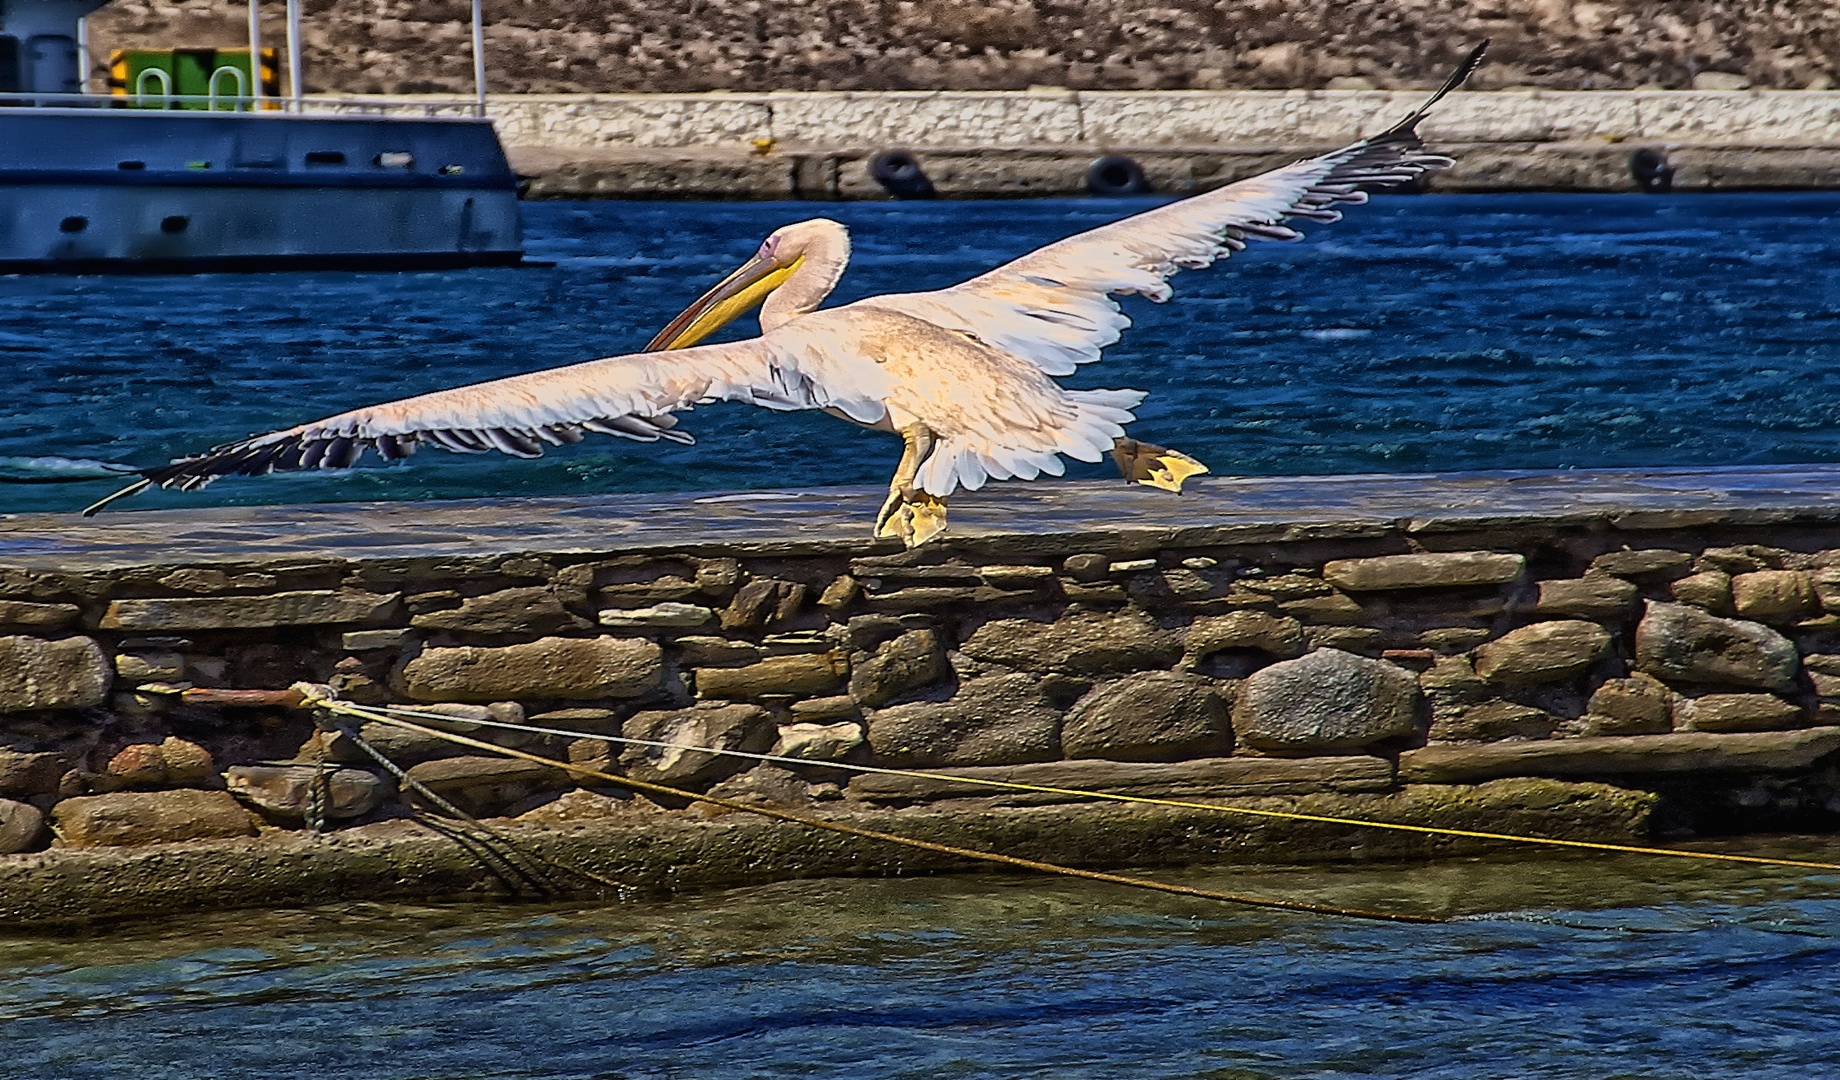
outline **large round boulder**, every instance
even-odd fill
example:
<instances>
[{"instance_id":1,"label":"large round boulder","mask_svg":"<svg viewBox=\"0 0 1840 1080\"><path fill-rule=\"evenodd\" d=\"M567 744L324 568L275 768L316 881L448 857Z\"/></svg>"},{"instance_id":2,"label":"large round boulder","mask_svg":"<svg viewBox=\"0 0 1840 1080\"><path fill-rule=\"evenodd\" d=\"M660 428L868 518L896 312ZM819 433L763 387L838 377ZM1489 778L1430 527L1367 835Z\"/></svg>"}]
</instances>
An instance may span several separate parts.
<instances>
[{"instance_id":1,"label":"large round boulder","mask_svg":"<svg viewBox=\"0 0 1840 1080\"><path fill-rule=\"evenodd\" d=\"M1382 741L1417 734L1422 722L1421 696L1416 677L1396 665L1335 649L1319 649L1302 657L1264 667L1246 678L1232 713L1233 726L1240 740L1249 746L1266 751L1302 754L1350 751Z\"/></svg>"}]
</instances>

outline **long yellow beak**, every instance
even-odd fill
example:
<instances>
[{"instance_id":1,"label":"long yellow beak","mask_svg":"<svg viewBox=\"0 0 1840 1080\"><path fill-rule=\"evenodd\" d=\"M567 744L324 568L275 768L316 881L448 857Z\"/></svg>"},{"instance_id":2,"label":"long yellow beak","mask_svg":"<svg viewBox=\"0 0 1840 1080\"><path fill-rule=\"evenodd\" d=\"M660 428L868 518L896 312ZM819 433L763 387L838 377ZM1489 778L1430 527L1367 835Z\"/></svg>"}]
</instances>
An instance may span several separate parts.
<instances>
[{"instance_id":1,"label":"long yellow beak","mask_svg":"<svg viewBox=\"0 0 1840 1080\"><path fill-rule=\"evenodd\" d=\"M647 352L672 350L690 347L760 304L801 265L803 255L786 264L779 264L756 255L707 292L668 324L646 347Z\"/></svg>"}]
</instances>

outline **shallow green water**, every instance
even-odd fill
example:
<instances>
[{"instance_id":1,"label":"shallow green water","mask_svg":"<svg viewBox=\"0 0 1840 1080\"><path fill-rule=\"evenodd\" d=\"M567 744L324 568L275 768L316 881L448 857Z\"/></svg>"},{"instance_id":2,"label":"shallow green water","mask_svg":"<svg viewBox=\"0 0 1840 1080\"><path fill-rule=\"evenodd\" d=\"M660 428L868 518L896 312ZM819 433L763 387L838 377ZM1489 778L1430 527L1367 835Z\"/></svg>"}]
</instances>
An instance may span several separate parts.
<instances>
[{"instance_id":1,"label":"shallow green water","mask_svg":"<svg viewBox=\"0 0 1840 1080\"><path fill-rule=\"evenodd\" d=\"M1446 926L1411 926L1250 911L1156 894L1025 877L803 882L678 900L591 906L345 906L307 911L176 917L159 926L77 936L0 939L0 1033L9 1051L0 1075L42 1077L1080 1077L1811 1077L1840 1059L1840 876L1682 860L1590 857L1383 867L1188 871L1170 877L1211 888L1455 916ZM1768 844L1781 855L1837 860L1840 839Z\"/></svg>"}]
</instances>

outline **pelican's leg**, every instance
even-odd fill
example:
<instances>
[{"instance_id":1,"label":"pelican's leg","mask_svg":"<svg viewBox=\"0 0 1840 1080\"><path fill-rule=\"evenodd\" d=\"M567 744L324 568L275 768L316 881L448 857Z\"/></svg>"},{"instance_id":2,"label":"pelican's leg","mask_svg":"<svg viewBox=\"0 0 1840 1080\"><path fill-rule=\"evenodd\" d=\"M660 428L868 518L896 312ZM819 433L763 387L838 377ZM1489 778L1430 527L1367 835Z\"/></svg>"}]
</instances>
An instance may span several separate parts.
<instances>
[{"instance_id":1,"label":"pelican's leg","mask_svg":"<svg viewBox=\"0 0 1840 1080\"><path fill-rule=\"evenodd\" d=\"M1121 437L1115 440L1113 456L1127 482L1134 482L1179 493L1184 480L1191 476L1209 473L1208 468L1196 459L1177 451Z\"/></svg>"},{"instance_id":2,"label":"pelican's leg","mask_svg":"<svg viewBox=\"0 0 1840 1080\"><path fill-rule=\"evenodd\" d=\"M904 452L890 485L889 493L876 520L875 533L877 537L899 538L911 549L943 533L946 522L945 500L933 496L914 486L918 467L932 451L936 437L924 424L915 423L901 431L904 444Z\"/></svg>"}]
</instances>

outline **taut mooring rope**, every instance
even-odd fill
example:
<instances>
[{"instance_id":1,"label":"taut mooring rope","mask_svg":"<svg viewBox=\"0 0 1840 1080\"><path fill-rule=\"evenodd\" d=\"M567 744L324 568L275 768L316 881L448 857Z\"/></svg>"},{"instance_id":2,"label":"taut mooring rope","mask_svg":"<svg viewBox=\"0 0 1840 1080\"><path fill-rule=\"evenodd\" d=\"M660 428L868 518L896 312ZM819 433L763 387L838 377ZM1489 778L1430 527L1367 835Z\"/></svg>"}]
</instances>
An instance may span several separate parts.
<instances>
[{"instance_id":1,"label":"taut mooring rope","mask_svg":"<svg viewBox=\"0 0 1840 1080\"><path fill-rule=\"evenodd\" d=\"M919 849L957 857L1131 887L1250 906L1394 922L1433 924L1449 921L1441 917L1248 896L1066 866L997 853L943 844L849 825L840 822L642 781L413 723L377 709L309 694L306 704L329 712L383 723L466 746L551 767L644 792L712 804L728 809L855 837Z\"/></svg>"},{"instance_id":2,"label":"taut mooring rope","mask_svg":"<svg viewBox=\"0 0 1840 1080\"><path fill-rule=\"evenodd\" d=\"M628 889L625 884L565 862L548 858L528 849L500 831L486 824L449 801L415 778L376 748L349 725L341 724L338 730L394 777L403 786L408 788L451 817L467 824L488 838L538 864L553 867L619 891ZM540 893L548 891L547 886L527 870L496 851L492 851L493 855L522 877L536 885ZM489 844L480 843L482 848L491 851Z\"/></svg>"},{"instance_id":3,"label":"taut mooring rope","mask_svg":"<svg viewBox=\"0 0 1840 1080\"><path fill-rule=\"evenodd\" d=\"M816 766L856 772L982 786L998 789L1176 808L1443 836L1655 856L1688 858L1840 872L1840 863L1774 858L1672 848L1662 848L1418 825L1123 794L977 777L864 765L814 761L760 753L701 747L489 720L466 720L470 725L695 752L805 767ZM455 717L392 706L365 706L380 721L387 714L452 723ZM325 699L314 699L312 705L326 706ZM493 743L474 744L499 749Z\"/></svg>"}]
</instances>

